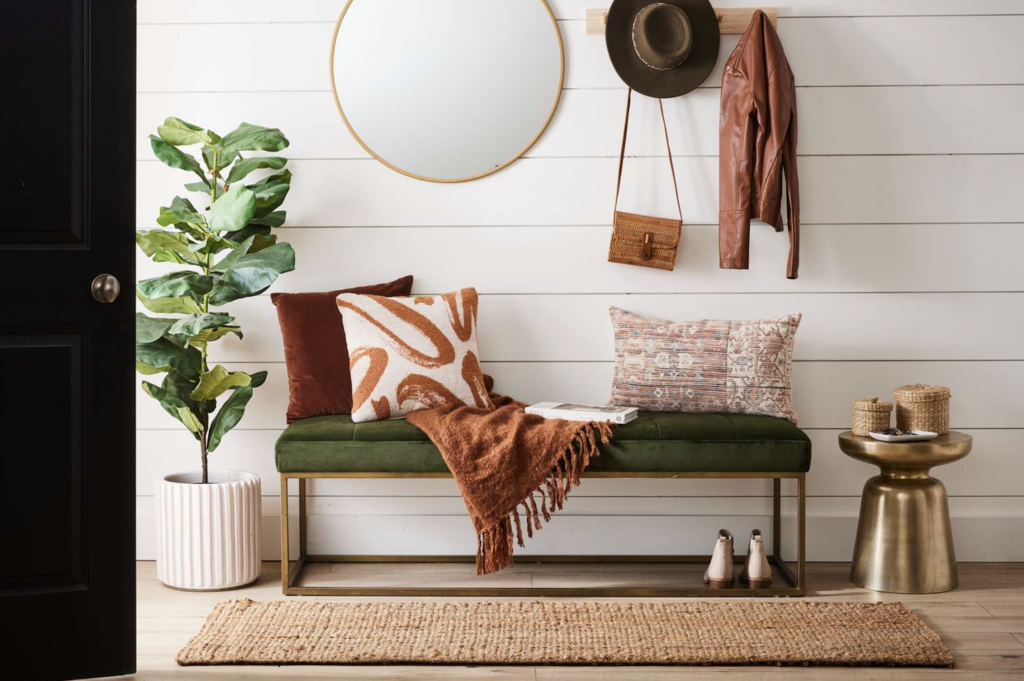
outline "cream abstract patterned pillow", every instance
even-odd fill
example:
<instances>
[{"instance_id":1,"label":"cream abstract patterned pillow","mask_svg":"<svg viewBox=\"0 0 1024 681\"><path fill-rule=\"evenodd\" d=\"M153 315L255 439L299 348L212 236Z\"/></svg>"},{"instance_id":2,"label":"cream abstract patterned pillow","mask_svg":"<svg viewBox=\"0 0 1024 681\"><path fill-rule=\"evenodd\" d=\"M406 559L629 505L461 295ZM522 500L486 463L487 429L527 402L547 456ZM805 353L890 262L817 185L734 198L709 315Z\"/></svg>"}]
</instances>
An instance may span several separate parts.
<instances>
[{"instance_id":1,"label":"cream abstract patterned pillow","mask_svg":"<svg viewBox=\"0 0 1024 681\"><path fill-rule=\"evenodd\" d=\"M476 329L478 305L478 295L474 288L437 296L387 297L373 295L341 294L336 299L342 315L350 358L353 388L352 421L363 422L400 417L416 410L444 406L494 407L486 391L480 362Z\"/></svg>"},{"instance_id":2,"label":"cream abstract patterned pillow","mask_svg":"<svg viewBox=\"0 0 1024 681\"><path fill-rule=\"evenodd\" d=\"M676 322L648 318L611 306L610 313L614 332L616 359L611 402L621 406L632 406L653 411L708 413L738 413L773 416L798 423L792 400L792 360L795 334L801 319L800 313L773 319L743 321L721 321L709 320Z\"/></svg>"}]
</instances>

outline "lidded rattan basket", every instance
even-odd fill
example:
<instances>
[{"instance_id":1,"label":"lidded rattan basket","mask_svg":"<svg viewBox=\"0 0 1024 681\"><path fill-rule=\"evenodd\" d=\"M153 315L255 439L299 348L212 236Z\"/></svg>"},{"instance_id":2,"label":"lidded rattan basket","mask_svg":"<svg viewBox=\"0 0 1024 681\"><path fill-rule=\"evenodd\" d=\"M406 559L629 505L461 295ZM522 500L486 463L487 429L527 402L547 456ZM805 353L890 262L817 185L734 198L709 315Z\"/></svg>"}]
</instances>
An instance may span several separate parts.
<instances>
[{"instance_id":1,"label":"lidded rattan basket","mask_svg":"<svg viewBox=\"0 0 1024 681\"><path fill-rule=\"evenodd\" d=\"M852 414L852 433L856 436L867 436L871 432L880 432L889 428L893 403L885 401L881 401L876 397L869 399L859 399L853 401Z\"/></svg>"},{"instance_id":2,"label":"lidded rattan basket","mask_svg":"<svg viewBox=\"0 0 1024 681\"><path fill-rule=\"evenodd\" d=\"M940 434L949 433L949 408L951 393L948 387L922 384L900 386L894 392L896 404L896 413L897 427L902 430L930 431Z\"/></svg>"}]
</instances>

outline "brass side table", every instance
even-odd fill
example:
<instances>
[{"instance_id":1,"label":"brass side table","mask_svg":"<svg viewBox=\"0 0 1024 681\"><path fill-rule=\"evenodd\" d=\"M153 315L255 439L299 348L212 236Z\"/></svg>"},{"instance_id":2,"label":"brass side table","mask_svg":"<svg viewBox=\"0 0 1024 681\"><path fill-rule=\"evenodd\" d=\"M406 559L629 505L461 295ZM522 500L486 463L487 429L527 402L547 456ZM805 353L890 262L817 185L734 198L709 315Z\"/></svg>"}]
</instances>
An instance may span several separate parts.
<instances>
[{"instance_id":1,"label":"brass side table","mask_svg":"<svg viewBox=\"0 0 1024 681\"><path fill-rule=\"evenodd\" d=\"M899 593L940 593L958 588L958 579L946 491L942 482L930 476L930 468L960 460L972 450L972 439L970 435L954 431L925 442L886 443L845 431L838 436L840 449L852 458L878 466L882 474L868 480L864 486L850 581L857 586L877 591Z\"/></svg>"}]
</instances>

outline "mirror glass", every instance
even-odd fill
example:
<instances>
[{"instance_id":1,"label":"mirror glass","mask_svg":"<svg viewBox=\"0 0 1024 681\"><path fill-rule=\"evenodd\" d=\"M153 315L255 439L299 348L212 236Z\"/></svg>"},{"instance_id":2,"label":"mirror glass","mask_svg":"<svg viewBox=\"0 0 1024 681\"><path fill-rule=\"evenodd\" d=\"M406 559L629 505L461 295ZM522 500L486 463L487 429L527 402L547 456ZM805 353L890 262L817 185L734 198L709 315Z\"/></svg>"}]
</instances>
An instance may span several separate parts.
<instances>
[{"instance_id":1,"label":"mirror glass","mask_svg":"<svg viewBox=\"0 0 1024 681\"><path fill-rule=\"evenodd\" d=\"M464 181L492 173L517 159L540 136L554 112L561 91L563 68L561 35L545 0L350 0L338 20L331 55L333 89L341 115L354 136L369 153L393 169L419 179L446 182Z\"/></svg>"}]
</instances>

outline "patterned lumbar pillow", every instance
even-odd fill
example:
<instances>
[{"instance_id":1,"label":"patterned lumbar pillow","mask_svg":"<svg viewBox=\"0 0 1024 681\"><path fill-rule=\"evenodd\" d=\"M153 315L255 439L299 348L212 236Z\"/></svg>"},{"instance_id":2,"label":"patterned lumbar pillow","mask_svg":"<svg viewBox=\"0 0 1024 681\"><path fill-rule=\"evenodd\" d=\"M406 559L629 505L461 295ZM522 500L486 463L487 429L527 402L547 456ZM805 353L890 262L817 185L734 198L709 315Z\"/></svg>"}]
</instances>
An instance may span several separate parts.
<instances>
[{"instance_id":1,"label":"patterned lumbar pillow","mask_svg":"<svg viewBox=\"0 0 1024 681\"><path fill-rule=\"evenodd\" d=\"M352 421L361 422L400 417L420 409L448 406L494 407L487 393L480 364L476 326L477 322L478 295L475 289L468 288L442 295L391 298L373 295L341 294L336 298L345 326L353 389Z\"/></svg>"},{"instance_id":2,"label":"patterned lumbar pillow","mask_svg":"<svg viewBox=\"0 0 1024 681\"><path fill-rule=\"evenodd\" d=\"M611 306L610 313L614 331L616 362L612 391L613 404L655 411L756 414L782 418L798 423L792 400L792 360L795 334L801 319L800 313L773 319L742 321L724 321L708 320L675 322L645 317Z\"/></svg>"}]
</instances>

